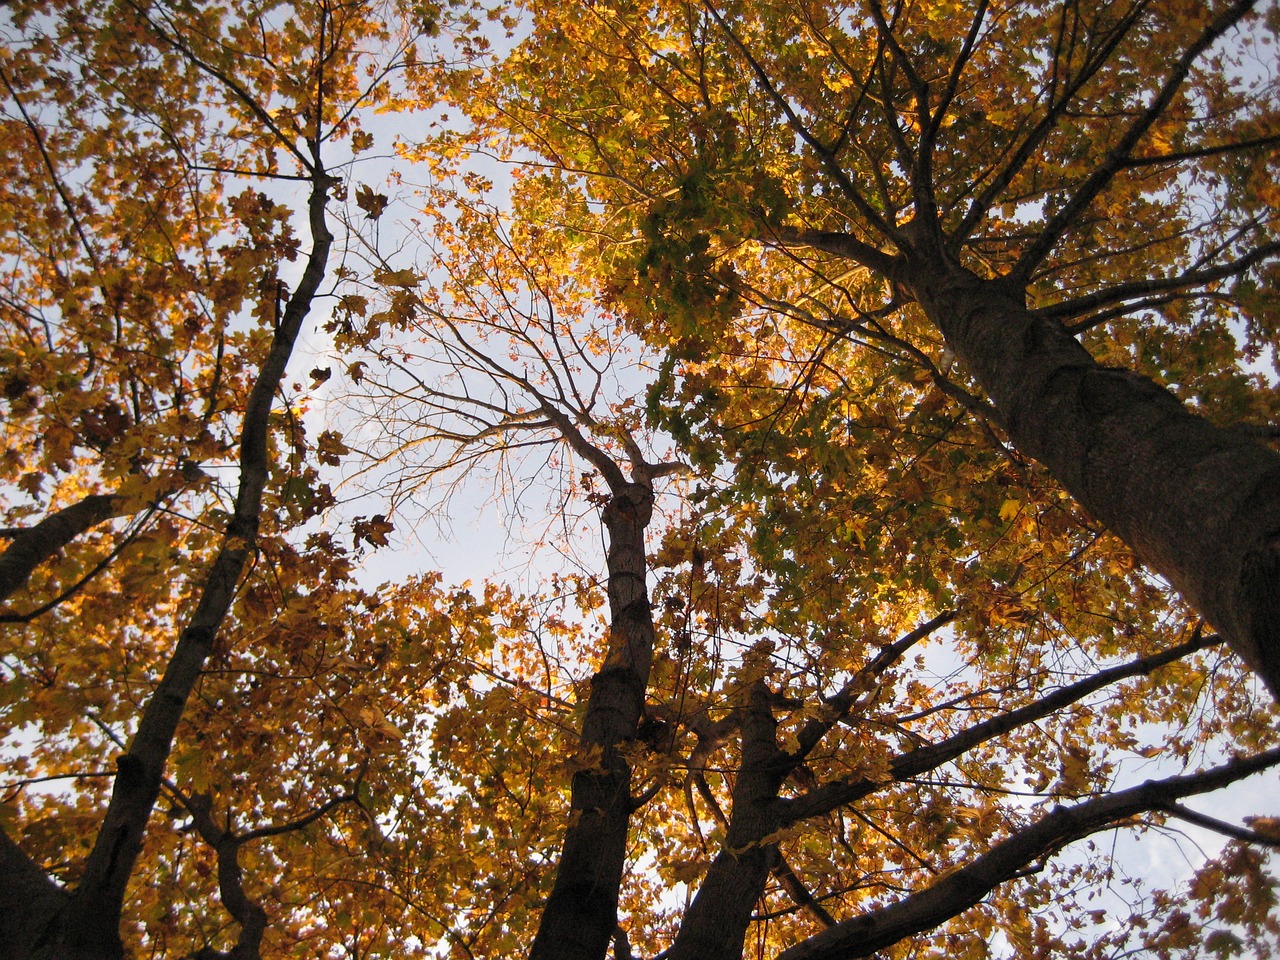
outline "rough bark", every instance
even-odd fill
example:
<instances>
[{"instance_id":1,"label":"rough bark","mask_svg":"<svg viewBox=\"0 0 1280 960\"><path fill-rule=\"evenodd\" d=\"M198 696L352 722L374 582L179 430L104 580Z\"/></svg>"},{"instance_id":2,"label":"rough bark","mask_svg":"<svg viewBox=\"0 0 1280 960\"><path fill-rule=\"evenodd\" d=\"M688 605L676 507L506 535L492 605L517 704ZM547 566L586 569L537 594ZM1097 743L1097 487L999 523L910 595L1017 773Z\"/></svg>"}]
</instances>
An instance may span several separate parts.
<instances>
[{"instance_id":1,"label":"rough bark","mask_svg":"<svg viewBox=\"0 0 1280 960\"><path fill-rule=\"evenodd\" d=\"M1059 322L1030 313L1022 289L1000 280L984 280L945 258L914 257L904 261L896 277L913 293L946 342L988 394L1016 447L1043 465L1088 511L1129 545L1141 561L1164 578L1225 637L1229 644L1263 679L1274 695L1280 696L1280 455L1249 438L1195 416L1167 390L1134 372L1102 366Z\"/></svg>"},{"instance_id":2,"label":"rough bark","mask_svg":"<svg viewBox=\"0 0 1280 960\"><path fill-rule=\"evenodd\" d=\"M628 825L634 806L631 794L631 770L620 749L637 737L652 658L654 627L646 583L645 530L652 516L653 492L646 483L619 484L602 515L608 534L608 590L611 622L606 660L593 678L580 740L581 757L591 765L574 773L571 790L571 811L551 895L545 907L530 954L532 960L603 960L616 930L619 890L625 866Z\"/></svg>"},{"instance_id":3,"label":"rough bark","mask_svg":"<svg viewBox=\"0 0 1280 960\"><path fill-rule=\"evenodd\" d=\"M762 894L769 876L780 860L776 840L769 839L780 826L778 790L792 762L776 745L776 724L767 687L761 680L753 686L742 721L742 756L732 795L732 806L724 846L717 855L684 916L668 956L670 960L741 960L745 936L755 907Z\"/></svg>"}]
</instances>

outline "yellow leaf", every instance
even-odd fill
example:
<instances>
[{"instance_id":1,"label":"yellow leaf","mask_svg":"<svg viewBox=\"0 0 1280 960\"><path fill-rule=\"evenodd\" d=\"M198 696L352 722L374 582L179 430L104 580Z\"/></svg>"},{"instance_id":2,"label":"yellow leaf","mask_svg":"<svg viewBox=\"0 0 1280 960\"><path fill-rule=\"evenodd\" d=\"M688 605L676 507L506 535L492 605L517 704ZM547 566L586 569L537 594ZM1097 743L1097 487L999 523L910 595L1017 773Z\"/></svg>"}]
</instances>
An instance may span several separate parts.
<instances>
[{"instance_id":1,"label":"yellow leaf","mask_svg":"<svg viewBox=\"0 0 1280 960\"><path fill-rule=\"evenodd\" d=\"M418 286L420 279L412 269L405 268L393 271L381 271L374 274L374 280L381 285L391 287L412 288Z\"/></svg>"},{"instance_id":2,"label":"yellow leaf","mask_svg":"<svg viewBox=\"0 0 1280 960\"><path fill-rule=\"evenodd\" d=\"M1280 842L1280 817L1270 816L1245 817L1245 822L1253 831L1269 841Z\"/></svg>"}]
</instances>

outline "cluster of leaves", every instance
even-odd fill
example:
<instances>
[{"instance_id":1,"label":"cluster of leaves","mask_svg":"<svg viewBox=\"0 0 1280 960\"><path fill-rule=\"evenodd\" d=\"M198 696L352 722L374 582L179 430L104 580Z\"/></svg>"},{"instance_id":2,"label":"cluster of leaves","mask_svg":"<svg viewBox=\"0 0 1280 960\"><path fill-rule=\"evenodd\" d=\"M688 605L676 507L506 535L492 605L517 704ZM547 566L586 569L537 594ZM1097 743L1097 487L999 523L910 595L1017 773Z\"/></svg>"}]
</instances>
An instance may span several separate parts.
<instances>
[{"instance_id":1,"label":"cluster of leaves","mask_svg":"<svg viewBox=\"0 0 1280 960\"><path fill-rule=\"evenodd\" d=\"M0 712L6 773L0 816L0 928L14 956L507 956L636 957L1057 957L1263 955L1277 947L1274 808L1239 827L1182 802L1280 764L1277 709L1200 618L1012 440L1008 424L927 310L924 262L1019 284L1030 310L1079 336L1096 360L1169 385L1188 406L1222 426L1274 424L1280 397L1253 361L1276 349L1276 89L1238 59L1276 33L1275 14L1187 62L1187 78L1123 152L1098 147L1122 141L1210 22L1243 18L1244 3L826 3L810 1L479 6L344 2L119 4L97 12L75 3L12 4L3 15L0 229L0 487L8 547L0 556ZM359 562L487 475L516 522L543 490L538 535L586 570L538 573L527 597L505 584L452 588L432 573L373 587L359 579ZM1177 822L1226 833L1233 842L1187 877L1127 877L1094 832L1177 835ZM423 179L410 212L359 166L384 135L378 110L415 123L392 184ZM345 516L334 492L340 480L387 496L364 516ZM309 387L286 375L292 349L314 330L332 336L332 358L293 358ZM116 904L97 874L136 838ZM95 906L106 934L66 927ZM499 174L467 165L490 153L509 161ZM155 781L149 801L133 788L140 767Z\"/></svg>"},{"instance_id":2,"label":"cluster of leaves","mask_svg":"<svg viewBox=\"0 0 1280 960\"><path fill-rule=\"evenodd\" d=\"M77 3L9 5L3 22L0 208L4 274L0 311L4 535L0 710L3 719L5 868L5 950L20 955L43 942L58 955L110 956L121 949L161 956L323 954L335 948L405 955L428 948L451 924L427 905L408 944L404 911L430 899L432 879L406 869L449 824L449 804L420 772L435 709L454 702L495 643L497 624L521 619L522 601L496 590L480 600L425 575L371 591L354 581L363 548L388 543L385 517L357 518L352 537L324 525L335 467L350 451L334 431L307 438L308 395L283 372L320 288L334 283L328 215L341 183L328 172L373 143L360 121L390 97L389 75L404 74L422 97L443 73L416 53L419 36L392 11L355 4L120 4L89 8ZM146 766L144 726L173 698L184 708L163 749L140 849L126 855L127 891L102 893L88 872L121 796L128 760ZM104 930L78 929L62 891L73 892ZM195 648L198 662L190 687L174 689L175 666ZM53 884L21 887L34 866ZM192 640L213 614L211 643Z\"/></svg>"}]
</instances>

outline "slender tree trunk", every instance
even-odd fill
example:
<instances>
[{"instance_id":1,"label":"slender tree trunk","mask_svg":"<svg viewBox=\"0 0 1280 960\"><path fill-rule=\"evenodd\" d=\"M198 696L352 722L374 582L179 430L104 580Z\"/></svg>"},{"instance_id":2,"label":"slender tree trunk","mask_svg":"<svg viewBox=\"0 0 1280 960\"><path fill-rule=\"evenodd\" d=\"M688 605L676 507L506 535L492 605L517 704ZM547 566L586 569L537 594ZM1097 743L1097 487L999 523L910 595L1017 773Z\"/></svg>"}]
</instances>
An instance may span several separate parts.
<instances>
[{"instance_id":1,"label":"slender tree trunk","mask_svg":"<svg viewBox=\"0 0 1280 960\"><path fill-rule=\"evenodd\" d=\"M1000 280L983 280L946 259L917 257L904 263L898 279L910 288L947 343L989 395L1017 448L1037 460L1091 513L1132 548L1142 562L1164 578L1223 635L1234 650L1263 678L1273 694L1280 697L1280 455L1238 432L1213 426L1147 377L1100 365L1060 323L1030 313L1022 290Z\"/></svg>"},{"instance_id":2,"label":"slender tree trunk","mask_svg":"<svg viewBox=\"0 0 1280 960\"><path fill-rule=\"evenodd\" d=\"M593 677L580 744L582 759L591 765L575 773L572 783L571 811L553 888L530 953L531 960L602 960L616 930L619 890L624 870L629 821L634 808L631 792L631 770L619 749L637 736L651 664L654 629L646 582L645 530L652 516L653 494L647 485L632 482L617 490L602 514L608 534L608 587L611 621L608 650L604 664Z\"/></svg>"},{"instance_id":3,"label":"slender tree trunk","mask_svg":"<svg viewBox=\"0 0 1280 960\"><path fill-rule=\"evenodd\" d=\"M332 180L319 166L312 172L309 211L312 244L304 273L284 312L248 400L240 439L240 482L235 508L216 558L198 591L199 599L178 640L158 686L144 706L137 729L126 752L117 759L117 771L106 813L75 889L65 893L51 884L44 888L34 880L38 865L22 866L24 854L7 838L0 842L0 867L10 861L17 865L18 874L0 872L0 904L14 902L30 889L40 900L24 906L20 919L0 919L0 930L14 929L21 946L6 946L11 956L47 960L120 960L125 954L119 930L126 893L164 777L164 772L183 711L234 600L236 586L254 547L260 520L263 492L268 478L270 413L276 392L326 270L333 239L325 215Z\"/></svg>"},{"instance_id":4,"label":"slender tree trunk","mask_svg":"<svg viewBox=\"0 0 1280 960\"><path fill-rule=\"evenodd\" d=\"M731 815L724 846L716 857L683 919L668 960L741 960L746 931L779 855L776 843L768 838L778 830L781 822L778 791L789 767L787 756L776 746L776 725L768 689L762 680L753 686L742 724L742 757L733 792Z\"/></svg>"}]
</instances>

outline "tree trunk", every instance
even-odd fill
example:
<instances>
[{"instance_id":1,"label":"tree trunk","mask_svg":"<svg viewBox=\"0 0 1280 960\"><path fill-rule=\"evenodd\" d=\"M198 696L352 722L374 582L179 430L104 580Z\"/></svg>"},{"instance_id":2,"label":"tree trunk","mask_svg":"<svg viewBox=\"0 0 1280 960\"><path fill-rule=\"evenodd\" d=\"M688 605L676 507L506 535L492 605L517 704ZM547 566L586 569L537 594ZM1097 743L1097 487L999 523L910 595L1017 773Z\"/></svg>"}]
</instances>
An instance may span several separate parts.
<instances>
[{"instance_id":1,"label":"tree trunk","mask_svg":"<svg viewBox=\"0 0 1280 960\"><path fill-rule=\"evenodd\" d=\"M326 271L333 238L325 219L330 187L336 182L317 165L311 172L311 189L308 203L312 245L302 277L287 304L248 400L241 429L239 486L234 512L227 525L223 541L204 581L195 588L199 598L157 686L146 702L127 752L117 758L117 771L107 808L75 889L58 897L44 896L53 911L46 920L41 903L26 908L27 921L10 921L31 946L9 947L11 955L36 960L118 960L126 955L119 931L127 890L163 780L164 773L183 712L235 597L236 586L254 548L270 466L270 411L296 342ZM13 902L33 887L37 865L21 866L22 875L0 873L0 904ZM7 838L0 846L0 867L8 860L22 865L24 854ZM39 931L28 932L30 926L39 924Z\"/></svg>"},{"instance_id":2,"label":"tree trunk","mask_svg":"<svg viewBox=\"0 0 1280 960\"><path fill-rule=\"evenodd\" d=\"M637 736L652 659L654 628L646 583L645 530L652 516L653 494L647 485L632 482L616 492L602 514L609 537L607 560L611 624L606 661L593 677L580 743L582 761L591 765L576 772L572 780L571 811L553 888L529 956L534 960L603 960L617 926L617 904L625 863L629 820L634 808L631 793L631 768L618 750Z\"/></svg>"},{"instance_id":3,"label":"tree trunk","mask_svg":"<svg viewBox=\"0 0 1280 960\"><path fill-rule=\"evenodd\" d=\"M66 903L67 895L14 842L4 830L0 828L0 875L5 879L0 885L0 960L13 960L31 956L44 933Z\"/></svg>"},{"instance_id":4,"label":"tree trunk","mask_svg":"<svg viewBox=\"0 0 1280 960\"><path fill-rule=\"evenodd\" d=\"M1024 291L1000 280L983 280L944 258L913 257L902 264L898 279L910 289L952 349L990 397L1017 449L1039 461L1084 507L1132 548L1141 561L1163 577L1226 638L1231 647L1263 678L1273 695L1280 696L1280 455L1240 433L1217 427L1194 415L1168 391L1134 372L1101 366L1059 322L1033 315L1026 307Z\"/></svg>"},{"instance_id":5,"label":"tree trunk","mask_svg":"<svg viewBox=\"0 0 1280 960\"><path fill-rule=\"evenodd\" d=\"M788 757L776 746L776 725L768 689L762 680L753 686L742 724L742 757L733 792L731 814L723 849L718 853L683 918L668 960L741 960L745 936L755 908L765 890L768 877L778 862L777 842L767 839L780 828L780 805L777 792L788 769Z\"/></svg>"}]
</instances>

